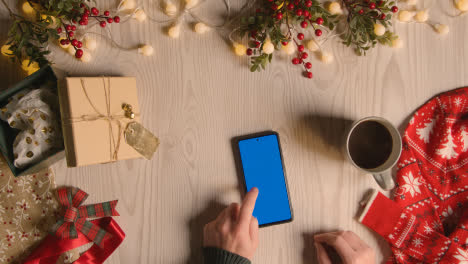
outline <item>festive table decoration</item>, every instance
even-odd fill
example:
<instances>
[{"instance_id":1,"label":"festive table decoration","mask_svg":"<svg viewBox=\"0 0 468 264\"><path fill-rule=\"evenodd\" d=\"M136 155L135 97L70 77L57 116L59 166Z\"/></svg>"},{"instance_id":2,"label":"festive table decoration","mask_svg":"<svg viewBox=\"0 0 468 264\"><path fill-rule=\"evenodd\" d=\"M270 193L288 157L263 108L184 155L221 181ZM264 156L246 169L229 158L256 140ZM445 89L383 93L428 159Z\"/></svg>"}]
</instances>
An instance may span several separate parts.
<instances>
[{"instance_id":1,"label":"festive table decoration","mask_svg":"<svg viewBox=\"0 0 468 264\"><path fill-rule=\"evenodd\" d=\"M251 64L250 68L252 72L265 69L266 65L272 61L274 50L279 50L282 45L287 54L292 54L296 48L296 55L292 60L292 64L303 66L305 77L312 78L312 64L307 61L309 55L305 50L306 45L313 52L318 52L322 62L329 63L334 59L331 53L322 50L319 40L324 33L329 37L333 37L332 31L342 38L344 44L353 47L357 54L364 55L366 51L373 47L378 43L389 45L397 38L394 33L390 31L392 13L399 11L393 1L345 0L342 7L339 2L329 2L324 6L316 0L303 0L285 1L280 0L276 1L256 1L247 7L247 14L240 19L240 26L232 32L239 33L240 37L249 36L249 45L248 49L230 36L236 55L246 54L251 57Z\"/></svg>"},{"instance_id":2,"label":"festive table decoration","mask_svg":"<svg viewBox=\"0 0 468 264\"><path fill-rule=\"evenodd\" d=\"M61 128L59 124L59 116L55 116L58 111L58 98L54 91L56 92L56 82L50 82L35 89L33 88L21 91L9 98L9 103L2 108L0 112L0 119L8 123L11 127L20 131L13 142L14 164L17 168L23 168L31 164L34 164L48 157L59 150L63 149L63 142ZM46 84L50 84L50 87Z\"/></svg>"},{"instance_id":3,"label":"festive table decoration","mask_svg":"<svg viewBox=\"0 0 468 264\"><path fill-rule=\"evenodd\" d=\"M418 23L425 24L431 27L435 32L439 34L444 35L449 33L449 28L447 25L435 22L429 20L429 8L420 9L419 10L417 6L418 2L417 0L412 0L410 1L406 1L406 5L405 9L400 10L397 17L399 22L406 23ZM456 3L461 3L460 1Z\"/></svg>"},{"instance_id":4,"label":"festive table decoration","mask_svg":"<svg viewBox=\"0 0 468 264\"><path fill-rule=\"evenodd\" d=\"M62 213L57 222L52 229L55 232L46 237L41 243L29 256L23 263L28 264L56 263L62 254L83 246L91 242L94 244L79 256L74 263L89 263L90 260L96 264L104 262L122 242L125 237L125 234L116 222L111 217L119 215L115 208L117 204L117 200L83 206L81 205L89 195L78 188L70 187L65 187L57 191L59 203L63 208ZM88 218L99 218L94 220L88 220Z\"/></svg>"},{"instance_id":5,"label":"festive table decoration","mask_svg":"<svg viewBox=\"0 0 468 264\"><path fill-rule=\"evenodd\" d=\"M0 263L20 263L43 238L46 237L57 218L58 203L53 193L55 186L54 176L51 170L46 169L34 174L17 178L12 174L3 157L0 154L0 259Z\"/></svg>"},{"instance_id":6,"label":"festive table decoration","mask_svg":"<svg viewBox=\"0 0 468 264\"><path fill-rule=\"evenodd\" d=\"M4 90L0 94L0 118L9 122L0 121L0 150L7 162L13 174L16 176L33 174L40 170L48 167L53 163L64 157L60 128L57 121L60 121L60 112L58 111L57 86L57 80L55 75L50 67L44 67L34 73L12 87Z\"/></svg>"},{"instance_id":7,"label":"festive table decoration","mask_svg":"<svg viewBox=\"0 0 468 264\"><path fill-rule=\"evenodd\" d=\"M110 11L105 11L101 14L99 10L95 7L90 6L86 0L66 0L58 1L36 0L27 1L23 5L23 12L30 15L34 13L33 18L14 13L4 0L2 2L9 12L10 16L14 21L8 35L9 39L6 44L8 49L18 61L22 62L27 61L28 66L37 64L40 67L48 64L48 60L45 56L51 52L47 48L48 42L52 39L60 39L59 43L63 46L71 45L75 51L74 56L79 59L82 58L84 53L82 48L83 44L75 35L78 27L86 27L91 20L99 24L103 28L112 23L120 23L120 16L111 16ZM90 26L95 24L90 22Z\"/></svg>"},{"instance_id":8,"label":"festive table decoration","mask_svg":"<svg viewBox=\"0 0 468 264\"><path fill-rule=\"evenodd\" d=\"M383 236L392 246L393 256L389 263L466 263L468 259L467 255L468 243L468 213L466 209L468 205L468 177L466 173L468 168L468 121L464 118L467 114L468 96L468 88L461 88L444 93L435 97L418 109L410 120L403 137L403 150L397 166L397 186L394 190L394 202L376 191L370 199L360 219L361 222Z\"/></svg>"},{"instance_id":9,"label":"festive table decoration","mask_svg":"<svg viewBox=\"0 0 468 264\"><path fill-rule=\"evenodd\" d=\"M135 141L129 142L129 135L133 133L137 134L143 132L141 128L137 129L131 125L140 121L140 111L137 96L136 79L131 77L78 77L74 78L66 78L66 84L60 94L66 154L68 166L79 166L102 163L113 162L119 160L138 158L146 155L141 154L141 149L135 144L140 143ZM154 153L159 143L156 137L148 135L139 139L145 142L146 151Z\"/></svg>"}]
</instances>

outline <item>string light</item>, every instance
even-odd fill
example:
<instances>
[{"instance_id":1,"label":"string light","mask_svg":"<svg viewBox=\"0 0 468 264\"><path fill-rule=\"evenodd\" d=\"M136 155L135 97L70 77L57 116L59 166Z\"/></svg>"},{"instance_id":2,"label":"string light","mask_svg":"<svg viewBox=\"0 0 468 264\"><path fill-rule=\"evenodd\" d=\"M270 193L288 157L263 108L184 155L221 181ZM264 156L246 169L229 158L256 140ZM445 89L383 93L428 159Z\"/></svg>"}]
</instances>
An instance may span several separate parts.
<instances>
[{"instance_id":1,"label":"string light","mask_svg":"<svg viewBox=\"0 0 468 264\"><path fill-rule=\"evenodd\" d=\"M148 45L144 45L142 46L138 49L138 53L139 53L145 56L152 56L154 52L154 50L152 46Z\"/></svg>"}]
</instances>

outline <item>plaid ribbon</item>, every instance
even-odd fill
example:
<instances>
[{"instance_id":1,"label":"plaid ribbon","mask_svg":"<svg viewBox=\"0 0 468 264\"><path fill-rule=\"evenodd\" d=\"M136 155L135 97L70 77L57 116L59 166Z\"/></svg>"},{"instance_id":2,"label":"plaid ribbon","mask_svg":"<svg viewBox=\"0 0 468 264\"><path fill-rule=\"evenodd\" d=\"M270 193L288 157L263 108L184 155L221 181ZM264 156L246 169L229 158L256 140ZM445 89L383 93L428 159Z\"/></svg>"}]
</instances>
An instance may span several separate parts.
<instances>
[{"instance_id":1,"label":"plaid ribbon","mask_svg":"<svg viewBox=\"0 0 468 264\"><path fill-rule=\"evenodd\" d=\"M102 242L106 237L111 236L108 232L87 220L87 218L97 218L109 216L119 216L118 212L114 209L118 201L116 200L102 203L80 206L85 201L88 196L88 194L78 188L72 187L65 187L58 190L58 196L59 202L64 208L64 212L52 229L55 234L63 239L73 239L78 237L78 231L85 235L89 239L99 246L103 247Z\"/></svg>"}]
</instances>

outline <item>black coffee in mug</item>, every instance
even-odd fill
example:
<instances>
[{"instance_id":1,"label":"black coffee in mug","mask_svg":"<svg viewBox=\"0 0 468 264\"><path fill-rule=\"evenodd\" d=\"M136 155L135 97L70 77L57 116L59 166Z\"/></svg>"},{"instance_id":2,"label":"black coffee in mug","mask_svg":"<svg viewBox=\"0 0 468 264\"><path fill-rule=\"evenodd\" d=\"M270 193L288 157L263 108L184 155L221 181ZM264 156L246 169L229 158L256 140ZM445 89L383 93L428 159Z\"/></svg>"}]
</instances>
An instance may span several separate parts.
<instances>
[{"instance_id":1,"label":"black coffee in mug","mask_svg":"<svg viewBox=\"0 0 468 264\"><path fill-rule=\"evenodd\" d=\"M382 124L372 120L365 121L357 125L352 131L349 137L348 145L349 149L349 155L356 165L364 169L374 169L384 164L391 155L393 146L393 140L390 131Z\"/></svg>"}]
</instances>

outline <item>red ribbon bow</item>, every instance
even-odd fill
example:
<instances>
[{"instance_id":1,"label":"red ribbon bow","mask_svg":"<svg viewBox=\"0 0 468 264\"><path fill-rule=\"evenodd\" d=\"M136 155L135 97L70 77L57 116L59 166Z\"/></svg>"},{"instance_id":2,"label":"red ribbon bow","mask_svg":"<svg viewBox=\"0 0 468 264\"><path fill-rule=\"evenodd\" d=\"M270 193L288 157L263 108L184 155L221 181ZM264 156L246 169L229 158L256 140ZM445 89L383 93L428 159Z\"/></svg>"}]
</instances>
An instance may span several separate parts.
<instances>
[{"instance_id":1,"label":"red ribbon bow","mask_svg":"<svg viewBox=\"0 0 468 264\"><path fill-rule=\"evenodd\" d=\"M58 190L59 203L65 208L63 215L52 228L53 232L59 237L63 239L74 239L78 237L78 231L91 240L100 247L103 247L102 242L111 235L103 229L87 220L88 217L97 218L109 216L119 216L118 212L114 209L118 201L117 200L83 206L79 206L87 199L88 195L86 192L74 187L66 187Z\"/></svg>"}]
</instances>

